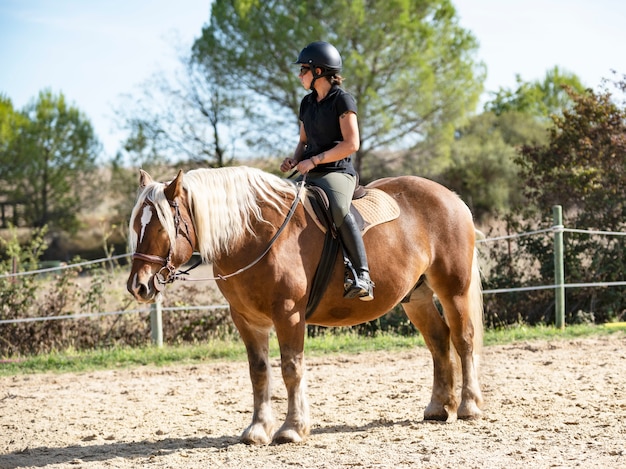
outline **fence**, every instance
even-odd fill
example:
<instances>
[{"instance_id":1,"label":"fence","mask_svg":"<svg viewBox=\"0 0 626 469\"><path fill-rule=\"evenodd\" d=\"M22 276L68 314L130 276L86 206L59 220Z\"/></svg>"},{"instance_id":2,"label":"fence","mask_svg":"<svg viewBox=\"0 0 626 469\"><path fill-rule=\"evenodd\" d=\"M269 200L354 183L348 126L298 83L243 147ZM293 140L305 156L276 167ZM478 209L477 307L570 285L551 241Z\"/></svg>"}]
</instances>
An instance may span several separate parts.
<instances>
[{"instance_id":1,"label":"fence","mask_svg":"<svg viewBox=\"0 0 626 469\"><path fill-rule=\"evenodd\" d=\"M546 233L554 233L554 261L555 283L551 285L520 287L502 289L484 290L482 294L496 294L512 292L553 289L555 293L555 323L557 328L564 329L565 325L565 288L602 287L626 286L626 281L565 284L563 262L563 232L619 236L626 236L625 232L616 232L593 230L567 229L562 225L562 207L557 205L553 207L553 227L524 233L496 237L478 240L477 243L485 243L511 239ZM163 343L162 316L163 311L190 310L213 310L227 308L227 304L221 305L170 307L163 307L159 302L147 307L131 310L55 316L0 320L0 325L14 323L70 319L150 312L151 337L154 344L160 347ZM100 263L110 262L131 256L128 253L98 260L88 261L77 264L54 267L32 271L7 274L0 275L0 279L4 278L46 273Z\"/></svg>"},{"instance_id":2,"label":"fence","mask_svg":"<svg viewBox=\"0 0 626 469\"><path fill-rule=\"evenodd\" d=\"M491 290L484 290L482 294L487 294L552 289L555 291L555 324L557 328L563 329L565 326L565 288L602 287L625 286L626 281L608 282L582 283L566 284L564 277L564 264L563 233L565 232L604 235L622 236L626 236L625 232L616 232L593 230L568 229L563 226L562 213L562 208L559 204L552 207L553 215L553 225L551 228L518 234L497 237L476 241L479 243L504 240L544 233L554 232L554 238L553 242L554 250L554 273L555 283L552 285L521 287Z\"/></svg>"}]
</instances>

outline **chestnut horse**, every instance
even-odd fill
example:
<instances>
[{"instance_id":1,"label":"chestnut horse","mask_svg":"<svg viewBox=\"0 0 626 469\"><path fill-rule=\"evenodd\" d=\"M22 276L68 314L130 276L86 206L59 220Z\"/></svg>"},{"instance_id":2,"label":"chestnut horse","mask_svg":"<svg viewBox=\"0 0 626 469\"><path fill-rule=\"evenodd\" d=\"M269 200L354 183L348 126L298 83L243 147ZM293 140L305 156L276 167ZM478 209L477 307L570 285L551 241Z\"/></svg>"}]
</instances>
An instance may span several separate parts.
<instances>
[{"instance_id":1,"label":"chestnut horse","mask_svg":"<svg viewBox=\"0 0 626 469\"><path fill-rule=\"evenodd\" d=\"M425 419L446 421L450 418L472 419L481 416L482 399L478 381L478 357L482 343L482 292L475 248L475 229L470 211L457 195L437 183L419 177L403 176L374 181L366 188L377 188L391 196L400 207L400 216L394 220L374 226L363 235L372 279L375 284L375 300L367 302L343 298L344 269L342 256L338 254L328 288L313 313L307 318L305 312L313 278L321 256L325 236L301 204L296 203L301 192L293 182L254 168L230 167L181 172L169 183L156 182L141 170L139 195L130 220L130 249L134 253L127 288L139 302L155 302L165 284L174 280L176 269L188 261L196 250L204 261L212 263L219 288L230 305L230 312L247 350L254 399L252 421L241 437L244 442L254 444L300 442L310 433L310 422L305 387L304 346L306 323L327 326L351 326L378 318L400 303L411 321L422 334L433 358L434 381L431 399L424 413ZM288 409L285 421L276 433L271 404L268 340L272 327L276 333L280 349L282 376L288 392ZM456 362L460 362L462 384L460 404L455 393ZM435 294L442 307L442 314L432 301Z\"/></svg>"}]
</instances>

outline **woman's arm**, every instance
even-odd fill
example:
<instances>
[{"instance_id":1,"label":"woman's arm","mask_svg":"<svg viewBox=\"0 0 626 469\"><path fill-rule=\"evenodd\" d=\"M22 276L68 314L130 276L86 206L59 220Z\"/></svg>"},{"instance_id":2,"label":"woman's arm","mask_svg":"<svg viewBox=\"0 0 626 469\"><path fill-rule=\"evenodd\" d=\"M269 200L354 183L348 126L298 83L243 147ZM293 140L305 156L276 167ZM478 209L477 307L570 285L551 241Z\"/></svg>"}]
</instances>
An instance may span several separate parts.
<instances>
[{"instance_id":1,"label":"woman's arm","mask_svg":"<svg viewBox=\"0 0 626 469\"><path fill-rule=\"evenodd\" d=\"M360 138L357 115L351 111L347 111L340 116L339 120L343 141L339 142L335 147L311 158L313 164L316 166L320 164L338 161L356 152L360 147Z\"/></svg>"}]
</instances>

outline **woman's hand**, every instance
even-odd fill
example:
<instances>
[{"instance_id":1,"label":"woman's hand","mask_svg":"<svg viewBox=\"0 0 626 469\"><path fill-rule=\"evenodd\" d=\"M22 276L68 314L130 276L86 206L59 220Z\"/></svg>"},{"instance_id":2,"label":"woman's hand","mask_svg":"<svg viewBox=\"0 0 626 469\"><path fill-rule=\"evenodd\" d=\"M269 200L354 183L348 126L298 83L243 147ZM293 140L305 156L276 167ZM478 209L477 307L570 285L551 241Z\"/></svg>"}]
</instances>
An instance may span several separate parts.
<instances>
[{"instance_id":1,"label":"woman's hand","mask_svg":"<svg viewBox=\"0 0 626 469\"><path fill-rule=\"evenodd\" d=\"M307 174L311 170L316 167L316 165L311 158L302 161L297 164L297 170L303 175Z\"/></svg>"},{"instance_id":2,"label":"woman's hand","mask_svg":"<svg viewBox=\"0 0 626 469\"><path fill-rule=\"evenodd\" d=\"M283 172L286 172L294 168L298 163L294 158L289 158L289 157L284 159L280 166L280 170Z\"/></svg>"}]
</instances>

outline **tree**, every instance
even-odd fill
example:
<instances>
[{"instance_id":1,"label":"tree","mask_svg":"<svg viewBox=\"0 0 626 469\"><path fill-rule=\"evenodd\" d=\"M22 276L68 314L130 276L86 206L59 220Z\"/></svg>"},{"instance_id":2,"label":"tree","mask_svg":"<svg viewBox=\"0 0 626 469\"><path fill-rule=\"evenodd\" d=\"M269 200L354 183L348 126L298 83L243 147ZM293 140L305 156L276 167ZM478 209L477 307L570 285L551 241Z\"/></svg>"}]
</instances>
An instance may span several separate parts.
<instances>
[{"instance_id":1,"label":"tree","mask_svg":"<svg viewBox=\"0 0 626 469\"><path fill-rule=\"evenodd\" d=\"M240 110L220 72L196 62L189 57L180 57L182 68L173 79L162 74L156 75L147 83L142 86L143 93L129 97L130 103L120 108L118 114L125 129L129 130L129 136L123 148L133 162L140 166L145 162L165 161L174 159L214 167L221 167L231 164L235 155L235 141L245 138L245 130L235 131L231 125L236 117L242 115L243 105Z\"/></svg>"},{"instance_id":2,"label":"tree","mask_svg":"<svg viewBox=\"0 0 626 469\"><path fill-rule=\"evenodd\" d=\"M375 0L362 1L334 0L245 0L217 0L213 2L210 24L205 27L193 48L195 60L224 74L230 85L260 109L267 109L257 134L259 142L277 133L284 149L291 149L295 144L299 104L303 94L293 63L301 48L310 42L321 39L331 42L341 51L344 61L345 86L357 99L362 140L357 161L357 169L374 150L393 148L415 148L426 136L437 133L451 137L455 126L476 103L482 89L483 67L474 60L477 44L473 36L459 26L455 9L448 0ZM293 136L285 140L284 131L288 122L293 130Z\"/></svg>"},{"instance_id":3,"label":"tree","mask_svg":"<svg viewBox=\"0 0 626 469\"><path fill-rule=\"evenodd\" d=\"M522 170L521 175L526 182L526 196L540 208L558 203L574 214L577 224L600 229L616 230L624 227L626 216L626 110L614 101L614 95L606 89L601 94L589 90L579 95L573 89L566 89L574 104L573 108L553 117L554 125L549 131L549 144L542 146L525 146L517 160ZM626 91L626 78L615 84L619 90Z\"/></svg>"},{"instance_id":4,"label":"tree","mask_svg":"<svg viewBox=\"0 0 626 469\"><path fill-rule=\"evenodd\" d=\"M493 112L498 115L511 111L522 112L542 119L547 122L552 114L562 114L563 110L573 107L573 102L566 88L573 90L580 93L585 89L577 75L561 70L557 65L547 72L543 80L538 80L530 82L524 82L519 74L515 77L518 85L517 90L502 88L497 92L492 100L486 104L485 110Z\"/></svg>"},{"instance_id":5,"label":"tree","mask_svg":"<svg viewBox=\"0 0 626 469\"><path fill-rule=\"evenodd\" d=\"M236 155L236 143L245 139L247 131L242 127L235 129L233 124L243 113L244 106L240 106L219 72L193 60L183 53L180 57L181 68L172 76L158 74L142 85L139 93L128 97L128 103L118 108L117 114L123 129L130 131L122 150L118 152L111 165L112 175L109 197L113 200L113 212L111 218L114 224L124 228L132 209L136 193L137 175L136 168L129 171L128 167L145 169L152 174L160 174L172 161L190 168L196 166L221 167L232 164ZM169 176L170 170L166 169L165 176Z\"/></svg>"},{"instance_id":6,"label":"tree","mask_svg":"<svg viewBox=\"0 0 626 469\"><path fill-rule=\"evenodd\" d=\"M524 200L522 194L522 182L519 177L519 171L514 161L520 148L525 145L546 143L548 135L546 125L531 115L523 112L509 111L499 115L487 111L471 118L467 124L457 130L454 141L451 145L449 162L433 177L460 195L467 203L477 219L484 219L487 215L506 214L511 208Z\"/></svg>"},{"instance_id":7,"label":"tree","mask_svg":"<svg viewBox=\"0 0 626 469\"><path fill-rule=\"evenodd\" d=\"M9 147L16 137L17 135L17 130L22 126L23 118L14 108L11 100L7 97L0 94L0 155L6 155ZM7 161L3 161L3 165L9 162Z\"/></svg>"},{"instance_id":8,"label":"tree","mask_svg":"<svg viewBox=\"0 0 626 469\"><path fill-rule=\"evenodd\" d=\"M514 162L518 151L524 146L548 144L548 128L551 122L550 115L561 115L575 104L565 88L572 83L574 91L583 92L579 78L575 75L561 72L557 66L548 71L543 79L533 82L522 82L518 75L518 87L516 91L501 89L492 100L486 103L484 112L471 118L468 123L457 129L455 139L450 148L450 160L445 160L442 167L429 169L437 171L432 176L460 194L478 218L482 218L486 215L505 214L514 206L523 203L523 180L518 177L519 169Z\"/></svg>"},{"instance_id":9,"label":"tree","mask_svg":"<svg viewBox=\"0 0 626 469\"><path fill-rule=\"evenodd\" d=\"M18 211L17 207L20 201L14 199L10 190L7 171L11 163L11 156L9 149L14 142L18 135L18 130L23 124L24 120L23 116L14 109L10 99L0 94L0 198L0 203L2 203L2 212L0 222L0 227L5 227L8 219L17 225L19 221ZM5 211L5 204L13 207L13 210Z\"/></svg>"},{"instance_id":10,"label":"tree","mask_svg":"<svg viewBox=\"0 0 626 469\"><path fill-rule=\"evenodd\" d=\"M522 218L511 216L507 219L511 232L529 231L536 228L538 219L545 226L551 224L550 206L558 204L564 207L564 225L568 228L622 232L626 229L626 103L617 101L616 94L606 87L600 93L588 90L581 93L565 88L573 104L560 115L553 115L547 143L542 145L526 145L515 159L520 168L519 175L524 184L525 205L519 207L517 212ZM565 272L567 283L622 282L626 266L626 244L623 236L610 236L566 232L564 236L565 246ZM551 265L553 253L550 238L527 237L519 239L519 252L514 255L502 255L497 273L508 279L526 277L540 285L548 285L554 282ZM626 309L623 286L600 290L596 288L570 289L566 290L567 320L572 322L585 318L602 322L625 317ZM551 320L544 316L551 308L552 297L543 291L527 295L527 313L532 317L531 322ZM615 83L615 91L626 93L626 77Z\"/></svg>"},{"instance_id":11,"label":"tree","mask_svg":"<svg viewBox=\"0 0 626 469\"><path fill-rule=\"evenodd\" d=\"M14 137L2 150L2 183L13 199L22 201L25 205L25 216L29 224L35 226L49 225L59 228L73 230L77 228L77 213L84 204L90 200L82 190L90 187L89 174L94 168L100 146L95 136L91 123L77 108L68 105L62 92L57 97L47 90L40 92L37 100L26 106L21 113L21 118L15 120Z\"/></svg>"},{"instance_id":12,"label":"tree","mask_svg":"<svg viewBox=\"0 0 626 469\"><path fill-rule=\"evenodd\" d=\"M449 163L434 178L459 194L479 220L496 213L507 213L512 205L519 201L520 188L518 181L518 170L514 163L517 145L538 141L545 133L545 128L526 114L510 112L498 117L492 112L485 112L470 119L468 123L457 131L455 139L451 146Z\"/></svg>"}]
</instances>

